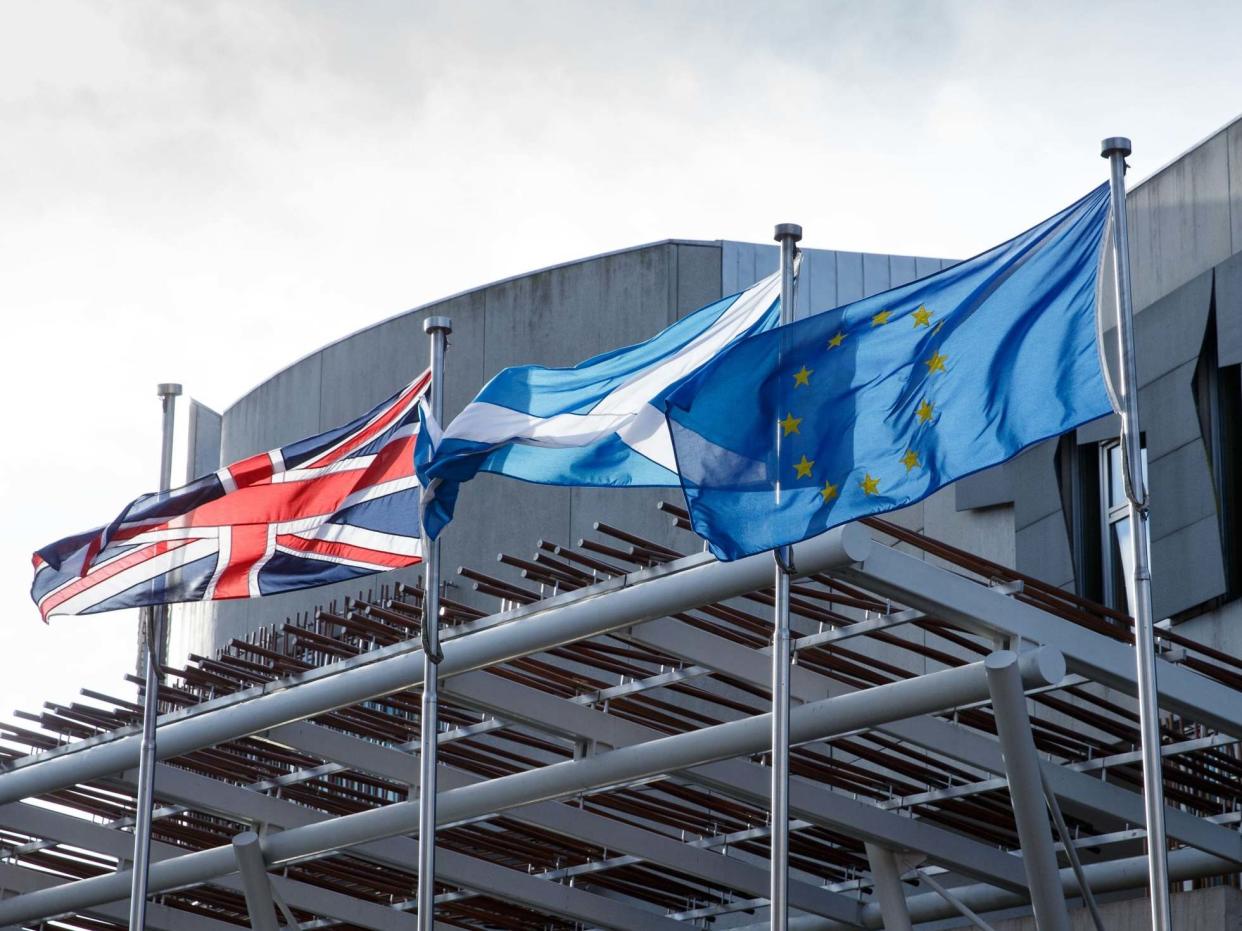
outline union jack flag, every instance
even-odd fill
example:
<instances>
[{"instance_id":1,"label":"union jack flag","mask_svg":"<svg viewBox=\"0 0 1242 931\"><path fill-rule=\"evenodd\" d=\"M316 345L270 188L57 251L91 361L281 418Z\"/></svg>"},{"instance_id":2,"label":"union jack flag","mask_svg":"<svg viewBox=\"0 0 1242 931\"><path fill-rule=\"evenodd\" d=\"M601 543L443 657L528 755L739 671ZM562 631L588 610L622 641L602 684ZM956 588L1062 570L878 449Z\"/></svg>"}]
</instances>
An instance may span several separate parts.
<instances>
[{"instance_id":1,"label":"union jack flag","mask_svg":"<svg viewBox=\"0 0 1242 931\"><path fill-rule=\"evenodd\" d=\"M343 427L235 463L177 489L143 496L130 503L110 525L57 541L35 553L32 595L44 619L56 614L76 615L164 603L248 598L323 585L420 563L422 556L418 485L412 456L419 427L418 405L430 385L429 369L396 395Z\"/></svg>"}]
</instances>

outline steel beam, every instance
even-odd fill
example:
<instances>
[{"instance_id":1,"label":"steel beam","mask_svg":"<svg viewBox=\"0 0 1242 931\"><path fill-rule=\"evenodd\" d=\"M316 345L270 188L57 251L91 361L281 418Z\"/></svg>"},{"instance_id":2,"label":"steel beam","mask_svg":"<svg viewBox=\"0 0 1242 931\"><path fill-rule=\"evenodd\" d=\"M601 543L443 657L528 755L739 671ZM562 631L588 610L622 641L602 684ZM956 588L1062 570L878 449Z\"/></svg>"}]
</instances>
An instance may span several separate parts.
<instances>
[{"instance_id":1,"label":"steel beam","mask_svg":"<svg viewBox=\"0 0 1242 931\"><path fill-rule=\"evenodd\" d=\"M794 817L860 838L927 852L934 861L969 876L1016 889L1025 888L1026 879L1017 857L997 856L997 849L927 822L903 817L800 779L791 783L790 805ZM613 747L627 746L656 738L660 734L640 724L577 705L544 692L481 673L476 679L458 678L446 688L461 702L505 714L508 718L538 726L539 721L556 720L560 729L569 729ZM683 777L762 807L767 806L769 775L767 768L737 759L690 768ZM763 666L750 661L751 675ZM801 668L795 665L793 682L797 682ZM869 695L870 689L853 695Z\"/></svg>"},{"instance_id":2,"label":"steel beam","mask_svg":"<svg viewBox=\"0 0 1242 931\"><path fill-rule=\"evenodd\" d=\"M1069 670L1134 696L1137 692L1132 647L967 579L891 547L874 545L858 564L835 568L830 574L866 588L870 592L887 597L990 637L997 633L1034 643L1052 645L1064 652ZM1160 707L1234 736L1242 736L1242 707L1236 690L1178 665L1157 659Z\"/></svg>"},{"instance_id":3,"label":"steel beam","mask_svg":"<svg viewBox=\"0 0 1242 931\"><path fill-rule=\"evenodd\" d=\"M768 882L767 871L738 859L691 846L661 834L557 802L544 802L515 809L510 815L517 820L658 864L714 885L722 885L749 895L766 895ZM384 778L408 780L412 767L407 755L356 737L303 721L271 731L271 737L286 746L345 764L364 759L364 765L355 767ZM610 746L626 745L659 736L656 732L622 721L622 725L641 729L641 737L626 727L615 730L606 725L621 720L555 697L558 710L583 712L572 717L577 726L553 725L559 733L569 737L610 736ZM507 710L524 707L527 691L535 691L481 671L457 677L444 690L463 702L480 705L470 697L486 693L491 684L502 690L488 700L488 705L508 703ZM851 923L857 916L858 904L849 898L791 878L789 890L791 906L802 911ZM483 781L478 777L440 766L441 788L455 788Z\"/></svg>"},{"instance_id":4,"label":"steel beam","mask_svg":"<svg viewBox=\"0 0 1242 931\"><path fill-rule=\"evenodd\" d=\"M541 912L604 927L639 930L659 926L660 915L581 890L567 897L556 884L468 856L441 850L437 874L445 881L491 895L503 887L508 897ZM162 764L156 771L161 794L234 819L260 821L276 827L297 827L329 821L330 817L302 806ZM130 834L37 806L19 802L0 807L0 824L42 837L53 837L75 846L124 857L132 838ZM417 926L414 915L274 875L266 874L284 900L295 907L380 931L411 931ZM393 837L358 846L350 852L386 866L407 870L415 861L417 843L403 837ZM180 848L158 843L153 848L153 859L159 863L181 853ZM234 875L213 879L212 884L244 893L243 882ZM442 921L435 927L450 931Z\"/></svg>"},{"instance_id":5,"label":"steel beam","mask_svg":"<svg viewBox=\"0 0 1242 931\"><path fill-rule=\"evenodd\" d=\"M755 651L675 620L658 620L629 631L629 638L687 661L697 663L761 688L768 685ZM1143 800L1139 794L1071 769L1045 762L1042 767L1056 795L1067 803L1067 811L1085 819L1103 818L1112 823L1143 823ZM935 718L924 717L881 724L877 729L908 743L1001 776L1006 772L998 743L991 739ZM1204 851L1242 864L1242 834L1173 807L1166 806L1167 835ZM853 689L799 665L792 667L791 694L799 701L813 701L828 695L849 693Z\"/></svg>"},{"instance_id":6,"label":"steel beam","mask_svg":"<svg viewBox=\"0 0 1242 931\"><path fill-rule=\"evenodd\" d=\"M868 841L865 848L875 885L876 897L879 903L886 931L913 931L906 903L906 897L895 855L891 849Z\"/></svg>"},{"instance_id":7,"label":"steel beam","mask_svg":"<svg viewBox=\"0 0 1242 931\"><path fill-rule=\"evenodd\" d=\"M504 811L532 802L549 800L760 751L766 745L768 720L761 716L667 737L585 758L521 772L443 793L438 805L438 817L447 823ZM805 742L867 727L893 717L921 714L983 700L987 696L986 674L981 662L803 706L791 713L790 734L793 742ZM404 802L278 832L264 841L267 862L274 866L316 857L375 840L416 831L418 803ZM123 897L129 877L127 871L72 883L67 886L0 902L0 922L11 923L84 908ZM208 849L162 861L150 872L152 892L210 881L234 872L235 866L231 845ZM1046 648L1021 655L1008 654L1008 662L1019 665L1025 684L1035 687L1057 683L1064 676L1064 664L1057 651ZM876 815L893 818L875 808ZM659 926L649 919L646 928Z\"/></svg>"},{"instance_id":8,"label":"steel beam","mask_svg":"<svg viewBox=\"0 0 1242 931\"><path fill-rule=\"evenodd\" d=\"M267 874L259 836L252 831L245 831L233 837L232 842L237 863L240 873L252 931L279 931L276 919L276 908Z\"/></svg>"},{"instance_id":9,"label":"steel beam","mask_svg":"<svg viewBox=\"0 0 1242 931\"><path fill-rule=\"evenodd\" d=\"M606 581L520 613L521 622L499 624L444 642L440 675L447 677L548 649L763 588L770 583L771 563L765 554L722 564L701 554ZM166 759L363 701L422 685L422 651L409 651L284 688L282 683L248 700L198 714L174 716L158 727L158 757ZM0 804L42 794L132 768L138 761L141 737L132 734L41 759L37 755L16 761L0 774ZM871 536L857 525L846 525L795 546L795 560L800 572L814 573L860 560L871 550Z\"/></svg>"},{"instance_id":10,"label":"steel beam","mask_svg":"<svg viewBox=\"0 0 1242 931\"><path fill-rule=\"evenodd\" d=\"M1022 849L1022 861L1030 883L1030 892L1036 924L1043 931L1069 931L1069 914L1058 880L1058 867L1049 820L1046 813L1039 762L1031 730L1023 684L1013 663L1003 665L994 661L999 654L993 654L985 660L999 742L1005 762L1012 808Z\"/></svg>"},{"instance_id":11,"label":"steel beam","mask_svg":"<svg viewBox=\"0 0 1242 931\"><path fill-rule=\"evenodd\" d=\"M44 807L20 803L11 803L0 808L0 824L37 836L52 838L69 845L119 858L126 858L132 850L132 835ZM277 876L268 876L270 881L286 901L305 911L379 931L413 931L415 924L413 917L399 911L309 884ZM183 853L181 848L155 841L152 846L152 862L167 860ZM240 877L229 875L213 880L213 884L237 893L245 894ZM166 776L175 776L185 772L162 766L157 768L160 791L164 792L163 782ZM40 888L68 888L68 880L56 878ZM202 782L215 782L205 777L194 777L194 791L202 789ZM162 927L177 931L184 926L179 918ZM257 795L220 782L219 785L243 795ZM82 910L91 913L105 914L106 905ZM152 904L148 903L147 923L153 929ZM270 800L298 811L306 810L291 803ZM25 874L36 872L14 866ZM171 908L176 915L189 914Z\"/></svg>"},{"instance_id":12,"label":"steel beam","mask_svg":"<svg viewBox=\"0 0 1242 931\"><path fill-rule=\"evenodd\" d=\"M1084 869L1092 889L1099 894L1144 888L1147 883L1147 857L1142 856L1086 865ZM1170 881L1177 882L1229 874L1237 869L1232 862L1189 848L1182 848L1169 853ZM974 912L983 913L1029 905L1025 895L984 884L952 887L952 894ZM960 911L935 892L908 897L907 904L912 921L921 923L957 917ZM791 931L849 931L846 927L830 920L815 918L802 918L791 921ZM878 903L869 903L862 908L865 927L874 929L883 928L883 918ZM1067 896L1075 895L1077 888L1077 880L1072 869L1064 867L1059 874L1062 889ZM736 928L732 931L768 931L766 922Z\"/></svg>"},{"instance_id":13,"label":"steel beam","mask_svg":"<svg viewBox=\"0 0 1242 931\"><path fill-rule=\"evenodd\" d=\"M148 901L145 918L147 931L238 931L237 925L157 903ZM0 863L0 893L21 895L53 888L65 882L64 878L49 873L28 869L8 863ZM91 914L124 927L128 919L128 899L117 901L90 909ZM21 931L17 926L6 926L3 931ZM130 842L130 853L132 856L132 835L125 834Z\"/></svg>"}]
</instances>

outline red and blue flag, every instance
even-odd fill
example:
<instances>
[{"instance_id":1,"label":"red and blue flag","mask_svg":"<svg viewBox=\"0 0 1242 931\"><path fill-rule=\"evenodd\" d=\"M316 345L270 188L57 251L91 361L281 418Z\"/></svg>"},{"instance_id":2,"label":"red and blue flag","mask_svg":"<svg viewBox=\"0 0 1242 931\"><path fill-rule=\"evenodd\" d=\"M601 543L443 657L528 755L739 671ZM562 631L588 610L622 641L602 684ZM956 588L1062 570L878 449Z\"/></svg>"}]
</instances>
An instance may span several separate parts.
<instances>
[{"instance_id":1,"label":"red and blue flag","mask_svg":"<svg viewBox=\"0 0 1242 931\"><path fill-rule=\"evenodd\" d=\"M52 543L35 553L32 596L45 620L55 614L77 615L166 603L251 598L328 584L419 563L422 557L418 482L414 472L413 452L419 428L417 407L431 383L429 370L397 394L345 426L240 461L171 491L144 495L129 504L111 524Z\"/></svg>"}]
</instances>

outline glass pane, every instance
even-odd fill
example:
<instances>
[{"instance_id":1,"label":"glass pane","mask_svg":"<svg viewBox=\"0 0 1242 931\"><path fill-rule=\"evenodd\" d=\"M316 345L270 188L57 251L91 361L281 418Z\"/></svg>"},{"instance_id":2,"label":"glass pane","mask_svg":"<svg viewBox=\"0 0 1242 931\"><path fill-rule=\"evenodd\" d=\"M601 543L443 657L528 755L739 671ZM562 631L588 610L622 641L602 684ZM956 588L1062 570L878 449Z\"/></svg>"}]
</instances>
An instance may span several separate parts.
<instances>
[{"instance_id":1,"label":"glass pane","mask_svg":"<svg viewBox=\"0 0 1242 931\"><path fill-rule=\"evenodd\" d=\"M1111 570L1113 583L1112 590L1116 608L1131 613L1134 602L1134 567L1130 520L1126 517L1113 523Z\"/></svg>"},{"instance_id":2,"label":"glass pane","mask_svg":"<svg viewBox=\"0 0 1242 931\"><path fill-rule=\"evenodd\" d=\"M1122 463L1123 459L1120 443L1109 447L1107 451L1108 463L1108 504L1110 508L1118 506L1126 501Z\"/></svg>"}]
</instances>

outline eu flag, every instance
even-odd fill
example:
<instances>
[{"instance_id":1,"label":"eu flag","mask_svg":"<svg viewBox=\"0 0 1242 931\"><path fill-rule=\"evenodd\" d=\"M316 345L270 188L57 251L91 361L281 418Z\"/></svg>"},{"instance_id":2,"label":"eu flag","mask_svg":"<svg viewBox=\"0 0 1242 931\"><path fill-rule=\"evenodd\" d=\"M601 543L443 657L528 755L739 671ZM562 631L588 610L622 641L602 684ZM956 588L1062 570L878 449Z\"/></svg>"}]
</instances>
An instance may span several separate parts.
<instances>
[{"instance_id":1,"label":"eu flag","mask_svg":"<svg viewBox=\"0 0 1242 931\"><path fill-rule=\"evenodd\" d=\"M719 558L730 560L809 538L842 523L915 503L950 482L1009 459L1028 446L1111 412L1097 341L1097 279L1109 208L1109 189L1105 185L1021 235L974 258L890 291L739 341L671 392L665 403L679 473L695 529Z\"/></svg>"}]
</instances>

